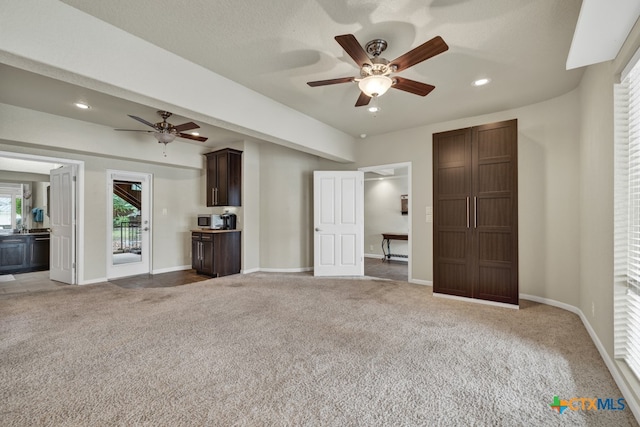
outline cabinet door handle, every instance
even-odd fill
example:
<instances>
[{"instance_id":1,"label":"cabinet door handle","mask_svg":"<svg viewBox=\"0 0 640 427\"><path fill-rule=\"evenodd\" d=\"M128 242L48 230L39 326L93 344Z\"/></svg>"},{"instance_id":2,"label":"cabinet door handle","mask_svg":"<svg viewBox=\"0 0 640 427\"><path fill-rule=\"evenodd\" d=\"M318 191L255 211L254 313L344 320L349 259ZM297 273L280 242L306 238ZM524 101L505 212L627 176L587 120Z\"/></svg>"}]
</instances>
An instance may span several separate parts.
<instances>
[{"instance_id":1,"label":"cabinet door handle","mask_svg":"<svg viewBox=\"0 0 640 427\"><path fill-rule=\"evenodd\" d=\"M466 222L468 230L470 227L470 213L469 208L470 210L470 204L469 197L466 197Z\"/></svg>"},{"instance_id":2,"label":"cabinet door handle","mask_svg":"<svg viewBox=\"0 0 640 427\"><path fill-rule=\"evenodd\" d=\"M5 243L12 243L23 242L23 240L19 239L10 239L6 240L3 240L0 242Z\"/></svg>"},{"instance_id":3,"label":"cabinet door handle","mask_svg":"<svg viewBox=\"0 0 640 427\"><path fill-rule=\"evenodd\" d=\"M50 240L50 238L35 238L36 241L41 241Z\"/></svg>"},{"instance_id":4,"label":"cabinet door handle","mask_svg":"<svg viewBox=\"0 0 640 427\"><path fill-rule=\"evenodd\" d=\"M474 228L477 228L477 220L478 216L477 211L477 197L474 196Z\"/></svg>"},{"instance_id":5,"label":"cabinet door handle","mask_svg":"<svg viewBox=\"0 0 640 427\"><path fill-rule=\"evenodd\" d=\"M217 187L215 189L215 205L218 205L218 193L219 191Z\"/></svg>"},{"instance_id":6,"label":"cabinet door handle","mask_svg":"<svg viewBox=\"0 0 640 427\"><path fill-rule=\"evenodd\" d=\"M215 188L212 187L211 190L211 201L212 205L215 205Z\"/></svg>"}]
</instances>

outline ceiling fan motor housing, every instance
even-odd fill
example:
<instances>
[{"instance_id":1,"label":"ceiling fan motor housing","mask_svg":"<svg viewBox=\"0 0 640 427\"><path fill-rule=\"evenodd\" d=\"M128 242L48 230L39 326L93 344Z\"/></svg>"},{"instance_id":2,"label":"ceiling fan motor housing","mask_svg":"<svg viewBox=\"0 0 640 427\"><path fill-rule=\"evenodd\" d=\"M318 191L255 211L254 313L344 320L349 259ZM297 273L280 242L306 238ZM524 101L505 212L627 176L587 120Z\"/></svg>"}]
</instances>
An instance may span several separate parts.
<instances>
[{"instance_id":1,"label":"ceiling fan motor housing","mask_svg":"<svg viewBox=\"0 0 640 427\"><path fill-rule=\"evenodd\" d=\"M361 77L365 77L375 75L388 75L394 71L389 65L389 61L384 58L376 57L371 59L371 64L364 64L361 70Z\"/></svg>"},{"instance_id":2,"label":"ceiling fan motor housing","mask_svg":"<svg viewBox=\"0 0 640 427\"><path fill-rule=\"evenodd\" d=\"M382 52L386 50L387 46L387 42L382 39L375 39L370 41L366 44L365 49L369 54L377 58Z\"/></svg>"}]
</instances>

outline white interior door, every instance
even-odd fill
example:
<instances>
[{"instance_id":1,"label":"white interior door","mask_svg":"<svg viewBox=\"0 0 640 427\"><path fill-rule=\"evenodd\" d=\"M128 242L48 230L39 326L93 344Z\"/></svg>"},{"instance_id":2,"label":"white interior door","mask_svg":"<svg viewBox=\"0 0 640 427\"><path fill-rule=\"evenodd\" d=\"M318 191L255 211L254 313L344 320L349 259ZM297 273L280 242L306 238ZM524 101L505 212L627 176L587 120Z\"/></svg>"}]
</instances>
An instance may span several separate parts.
<instances>
[{"instance_id":1,"label":"white interior door","mask_svg":"<svg viewBox=\"0 0 640 427\"><path fill-rule=\"evenodd\" d=\"M151 195L152 175L139 173L115 171L107 171L108 178L107 205L107 275L109 279L150 273L151 269Z\"/></svg>"},{"instance_id":2,"label":"white interior door","mask_svg":"<svg viewBox=\"0 0 640 427\"><path fill-rule=\"evenodd\" d=\"M364 173L359 171L314 171L314 276L364 276L363 250L364 242Z\"/></svg>"},{"instance_id":3,"label":"white interior door","mask_svg":"<svg viewBox=\"0 0 640 427\"><path fill-rule=\"evenodd\" d=\"M75 193L77 170L77 165L68 165L50 171L50 275L50 279L70 284L76 284L75 243L76 228L75 209Z\"/></svg>"}]
</instances>

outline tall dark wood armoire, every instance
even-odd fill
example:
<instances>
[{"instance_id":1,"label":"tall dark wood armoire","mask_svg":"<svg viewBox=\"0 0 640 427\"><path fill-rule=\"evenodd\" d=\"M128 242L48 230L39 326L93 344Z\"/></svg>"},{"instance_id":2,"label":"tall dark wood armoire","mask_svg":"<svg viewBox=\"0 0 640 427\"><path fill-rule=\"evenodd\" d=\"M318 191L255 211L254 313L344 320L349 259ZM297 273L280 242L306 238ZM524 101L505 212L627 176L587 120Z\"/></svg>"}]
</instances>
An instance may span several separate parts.
<instances>
[{"instance_id":1,"label":"tall dark wood armoire","mask_svg":"<svg viewBox=\"0 0 640 427\"><path fill-rule=\"evenodd\" d=\"M434 269L433 292L518 305L518 218L517 175L517 119L502 122L433 134L433 195L434 199L433 252Z\"/></svg>"}]
</instances>

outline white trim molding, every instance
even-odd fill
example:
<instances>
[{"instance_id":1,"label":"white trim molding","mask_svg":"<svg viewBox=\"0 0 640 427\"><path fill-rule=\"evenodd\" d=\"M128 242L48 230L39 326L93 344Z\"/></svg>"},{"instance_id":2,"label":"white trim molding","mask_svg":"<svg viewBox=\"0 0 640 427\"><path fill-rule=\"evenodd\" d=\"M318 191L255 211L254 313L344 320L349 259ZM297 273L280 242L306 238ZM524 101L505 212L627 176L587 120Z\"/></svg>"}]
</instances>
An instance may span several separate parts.
<instances>
[{"instance_id":1,"label":"white trim molding","mask_svg":"<svg viewBox=\"0 0 640 427\"><path fill-rule=\"evenodd\" d=\"M183 265L181 266L177 266L158 269L153 269L151 272L152 275L166 273L178 271L190 270L192 267L191 265Z\"/></svg>"},{"instance_id":2,"label":"white trim molding","mask_svg":"<svg viewBox=\"0 0 640 427\"><path fill-rule=\"evenodd\" d=\"M313 271L313 267L303 267L301 268L260 268L259 270L260 272L279 273L289 273L308 272Z\"/></svg>"},{"instance_id":3,"label":"white trim molding","mask_svg":"<svg viewBox=\"0 0 640 427\"><path fill-rule=\"evenodd\" d=\"M497 302L478 299L451 295L434 292L432 296L439 298L449 299L480 304L493 306L511 309L519 309L519 305L508 304L504 303Z\"/></svg>"}]
</instances>

